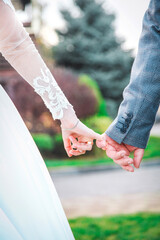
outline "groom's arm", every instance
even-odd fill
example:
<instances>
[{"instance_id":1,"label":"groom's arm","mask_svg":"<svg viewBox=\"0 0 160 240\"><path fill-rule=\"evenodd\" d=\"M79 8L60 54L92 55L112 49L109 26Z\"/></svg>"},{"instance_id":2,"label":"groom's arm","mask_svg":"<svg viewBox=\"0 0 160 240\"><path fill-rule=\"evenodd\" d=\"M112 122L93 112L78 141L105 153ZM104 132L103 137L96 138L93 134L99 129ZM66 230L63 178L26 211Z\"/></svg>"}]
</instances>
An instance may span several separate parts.
<instances>
[{"instance_id":1,"label":"groom's arm","mask_svg":"<svg viewBox=\"0 0 160 240\"><path fill-rule=\"evenodd\" d=\"M124 99L120 106L117 117L106 132L107 135L114 140L119 143L123 143L134 146L140 148L145 148L149 137L150 131L154 123L156 114L160 103L160 1L155 0L151 0L149 7L144 16L143 23L143 28L140 40L139 45L138 53L133 65L131 75L131 79L129 84L124 91L123 95Z\"/></svg>"}]
</instances>

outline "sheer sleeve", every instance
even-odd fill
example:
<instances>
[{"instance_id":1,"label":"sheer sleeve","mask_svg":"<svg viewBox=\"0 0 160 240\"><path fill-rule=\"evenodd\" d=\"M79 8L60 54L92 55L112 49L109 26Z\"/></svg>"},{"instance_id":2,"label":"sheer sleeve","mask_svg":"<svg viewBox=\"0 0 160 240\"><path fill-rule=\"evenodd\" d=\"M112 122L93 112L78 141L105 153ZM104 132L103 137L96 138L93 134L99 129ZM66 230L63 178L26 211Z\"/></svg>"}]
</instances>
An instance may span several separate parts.
<instances>
[{"instance_id":1,"label":"sheer sleeve","mask_svg":"<svg viewBox=\"0 0 160 240\"><path fill-rule=\"evenodd\" d=\"M21 23L16 16L15 11L7 5L6 5L4 1L0 0L0 51L5 58L15 69L34 89L42 98L45 104L52 114L54 119L61 119L63 116L64 109L67 109L68 107L72 107L63 93L49 70L42 59L37 50L34 44L30 38L28 34Z\"/></svg>"}]
</instances>

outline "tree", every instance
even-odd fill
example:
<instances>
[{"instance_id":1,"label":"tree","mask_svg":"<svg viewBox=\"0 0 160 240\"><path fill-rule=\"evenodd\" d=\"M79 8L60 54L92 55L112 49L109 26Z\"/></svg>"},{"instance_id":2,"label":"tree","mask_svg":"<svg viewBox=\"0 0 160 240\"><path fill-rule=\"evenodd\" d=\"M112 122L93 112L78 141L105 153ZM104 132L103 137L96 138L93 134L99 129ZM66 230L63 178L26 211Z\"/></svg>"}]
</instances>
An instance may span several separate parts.
<instances>
[{"instance_id":1,"label":"tree","mask_svg":"<svg viewBox=\"0 0 160 240\"><path fill-rule=\"evenodd\" d=\"M59 37L59 44L53 48L54 59L55 59L57 65L67 67L65 68L70 68L76 72L87 74L97 81L101 90L102 94L107 101L107 111L113 118L117 112L118 107L122 99L122 93L124 88L128 84L131 66L133 62L133 58L131 56L131 51L124 51L121 46L122 42L115 36L115 30L113 25L115 16L106 12L102 4L94 0L74 0L75 5L79 10L79 17L74 17L69 10L61 10L62 15L66 23L65 29L56 31Z\"/></svg>"}]
</instances>

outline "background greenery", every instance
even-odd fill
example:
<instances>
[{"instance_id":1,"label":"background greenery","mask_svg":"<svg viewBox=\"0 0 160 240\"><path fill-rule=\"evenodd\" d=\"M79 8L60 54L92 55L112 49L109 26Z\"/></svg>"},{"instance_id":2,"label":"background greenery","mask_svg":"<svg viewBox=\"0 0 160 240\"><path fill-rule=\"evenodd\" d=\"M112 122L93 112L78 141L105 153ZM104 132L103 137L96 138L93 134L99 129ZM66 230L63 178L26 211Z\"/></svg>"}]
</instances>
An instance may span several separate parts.
<instances>
[{"instance_id":1,"label":"background greenery","mask_svg":"<svg viewBox=\"0 0 160 240\"><path fill-rule=\"evenodd\" d=\"M115 16L103 9L103 2L92 0L74 0L75 7L79 14L75 18L72 14L72 10L61 9L62 16L66 23L65 28L61 30L56 30L59 37L59 42L57 46L53 47L53 56L57 65L70 69L79 74L86 74L95 79L99 86L103 96L105 98L110 116L115 117L119 105L122 100L122 92L129 81L130 72L133 61L131 51L124 51L121 46L123 42L122 39L118 39L115 33L114 24Z\"/></svg>"},{"instance_id":2,"label":"background greenery","mask_svg":"<svg viewBox=\"0 0 160 240\"><path fill-rule=\"evenodd\" d=\"M84 217L79 218L70 220L70 224L74 235L76 240L160 240L160 214L152 213L138 213L140 214L128 215L123 215L107 217L94 218Z\"/></svg>"}]
</instances>

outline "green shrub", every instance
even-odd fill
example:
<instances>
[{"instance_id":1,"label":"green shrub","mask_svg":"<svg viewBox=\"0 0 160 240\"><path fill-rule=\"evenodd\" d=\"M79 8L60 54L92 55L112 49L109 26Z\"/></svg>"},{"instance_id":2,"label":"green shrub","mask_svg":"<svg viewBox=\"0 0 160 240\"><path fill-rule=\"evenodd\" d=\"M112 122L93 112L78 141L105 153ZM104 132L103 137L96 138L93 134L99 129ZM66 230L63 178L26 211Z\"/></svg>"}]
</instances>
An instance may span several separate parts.
<instances>
[{"instance_id":1,"label":"green shrub","mask_svg":"<svg viewBox=\"0 0 160 240\"><path fill-rule=\"evenodd\" d=\"M94 94L96 97L99 104L100 104L103 99L103 98L98 85L96 81L94 80L89 76L85 74L81 75L80 75L79 79L79 83L82 84L84 84L90 87L94 93Z\"/></svg>"},{"instance_id":2,"label":"green shrub","mask_svg":"<svg viewBox=\"0 0 160 240\"><path fill-rule=\"evenodd\" d=\"M104 133L109 126L112 122L112 119L108 117L104 116L102 116L94 115L94 116L84 119L83 122L86 126L90 128L96 132L101 134Z\"/></svg>"},{"instance_id":3,"label":"green shrub","mask_svg":"<svg viewBox=\"0 0 160 240\"><path fill-rule=\"evenodd\" d=\"M99 107L99 112L98 110L97 115L102 116L109 116L107 110L107 103L105 99L102 99L102 100Z\"/></svg>"},{"instance_id":4,"label":"green shrub","mask_svg":"<svg viewBox=\"0 0 160 240\"><path fill-rule=\"evenodd\" d=\"M54 148L54 141L53 137L49 136L51 135L45 134L32 134L32 136L37 146L41 152L47 151L45 152L52 151Z\"/></svg>"},{"instance_id":5,"label":"green shrub","mask_svg":"<svg viewBox=\"0 0 160 240\"><path fill-rule=\"evenodd\" d=\"M64 68L60 68L54 67L53 74L58 84L62 90L69 101L73 106L78 118L85 118L93 115L96 114L98 104L97 99L95 95L92 90L92 88L85 83L81 82L80 84L79 79L79 75L77 75L71 71ZM87 103L87 107L86 109L86 105ZM71 90L74 89L74 91Z\"/></svg>"},{"instance_id":6,"label":"green shrub","mask_svg":"<svg viewBox=\"0 0 160 240\"><path fill-rule=\"evenodd\" d=\"M58 157L62 157L60 158L64 157L67 157L67 155L64 148L63 139L61 134L58 134L54 135L54 142L55 146L53 154Z\"/></svg>"},{"instance_id":7,"label":"green shrub","mask_svg":"<svg viewBox=\"0 0 160 240\"><path fill-rule=\"evenodd\" d=\"M79 79L79 83L81 84L85 84L87 86L91 88L96 98L98 103L97 110L97 114L103 116L108 116L107 110L107 106L106 101L103 97L101 93L100 89L96 81L89 76L85 74L81 75L80 75Z\"/></svg>"}]
</instances>

